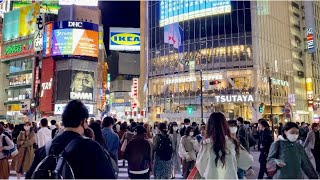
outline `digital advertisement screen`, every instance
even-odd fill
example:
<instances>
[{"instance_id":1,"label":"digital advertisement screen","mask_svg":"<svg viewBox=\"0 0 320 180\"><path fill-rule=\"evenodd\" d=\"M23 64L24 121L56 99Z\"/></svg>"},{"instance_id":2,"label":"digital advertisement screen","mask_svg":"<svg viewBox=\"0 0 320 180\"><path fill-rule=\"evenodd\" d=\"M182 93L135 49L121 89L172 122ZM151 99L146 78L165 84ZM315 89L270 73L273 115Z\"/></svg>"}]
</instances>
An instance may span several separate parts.
<instances>
[{"instance_id":1,"label":"digital advertisement screen","mask_svg":"<svg viewBox=\"0 0 320 180\"><path fill-rule=\"evenodd\" d=\"M62 7L59 6L59 0L41 0L40 11L41 13L58 14L58 10ZM21 1L13 1L12 4L12 9L15 10L32 4L33 2L33 0L25 0Z\"/></svg>"},{"instance_id":2,"label":"digital advertisement screen","mask_svg":"<svg viewBox=\"0 0 320 180\"><path fill-rule=\"evenodd\" d=\"M160 26L163 26L177 22L185 21L191 19L220 14L226 13L230 13L231 11L231 4L230 0L224 0L226 1L218 0L201 0L197 1L181 0L171 0L173 1L165 0L161 0L160 7Z\"/></svg>"},{"instance_id":3,"label":"digital advertisement screen","mask_svg":"<svg viewBox=\"0 0 320 180\"><path fill-rule=\"evenodd\" d=\"M72 71L70 70L66 70L62 71L57 71L57 73L56 77L57 77L55 82L57 82L56 84L56 88L57 88L55 92L56 96L56 100L69 100L70 88L71 83Z\"/></svg>"},{"instance_id":4,"label":"digital advertisement screen","mask_svg":"<svg viewBox=\"0 0 320 180\"><path fill-rule=\"evenodd\" d=\"M57 29L53 30L52 47L52 56L67 55L83 56L98 57L99 45L99 32L89 30L81 29L73 29L69 28L71 29Z\"/></svg>"},{"instance_id":5,"label":"digital advertisement screen","mask_svg":"<svg viewBox=\"0 0 320 180\"><path fill-rule=\"evenodd\" d=\"M93 100L94 80L94 72L82 71L72 71L72 77L70 89L70 99L75 100L88 100L92 101Z\"/></svg>"},{"instance_id":6,"label":"digital advertisement screen","mask_svg":"<svg viewBox=\"0 0 320 180\"><path fill-rule=\"evenodd\" d=\"M40 5L36 3L36 4L29 5L13 11L7 12L9 13L4 14L3 37L2 41L6 41L10 40L29 35L34 33L36 29L36 17L38 17L40 13Z\"/></svg>"}]
</instances>

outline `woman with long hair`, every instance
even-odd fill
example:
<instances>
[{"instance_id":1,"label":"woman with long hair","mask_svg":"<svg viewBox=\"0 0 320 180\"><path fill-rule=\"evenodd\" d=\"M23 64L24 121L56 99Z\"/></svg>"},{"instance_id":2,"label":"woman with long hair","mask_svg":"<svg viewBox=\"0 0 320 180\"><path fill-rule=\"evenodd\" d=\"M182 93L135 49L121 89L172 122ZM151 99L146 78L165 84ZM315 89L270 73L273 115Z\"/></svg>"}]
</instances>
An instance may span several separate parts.
<instances>
[{"instance_id":1,"label":"woman with long hair","mask_svg":"<svg viewBox=\"0 0 320 180\"><path fill-rule=\"evenodd\" d=\"M272 143L268 156L268 164L272 164L276 167L276 171L273 177L275 179L303 179L304 174L310 179L317 179L319 178L303 147L297 142L299 135L299 127L296 123L288 122L283 128L283 140L279 140Z\"/></svg>"},{"instance_id":2,"label":"woman with long hair","mask_svg":"<svg viewBox=\"0 0 320 180\"><path fill-rule=\"evenodd\" d=\"M26 122L24 125L24 130L20 131L20 133L17 138L18 152L17 156L15 158L15 170L17 174L17 179L20 179L21 175L28 171L31 166L32 162L34 158L34 150L33 145L35 142L35 134L33 130L31 128L32 124L30 122Z\"/></svg>"},{"instance_id":3,"label":"woman with long hair","mask_svg":"<svg viewBox=\"0 0 320 180\"><path fill-rule=\"evenodd\" d=\"M175 178L176 173L180 173L181 171L181 160L178 153L179 147L180 142L181 138L178 128L178 124L175 122L174 122L170 124L169 129L169 134L172 139L173 151L173 165L172 178Z\"/></svg>"},{"instance_id":4,"label":"woman with long hair","mask_svg":"<svg viewBox=\"0 0 320 180\"><path fill-rule=\"evenodd\" d=\"M244 169L248 169L252 165L253 161L253 157L246 151L241 148L239 143L236 139L232 137L225 116L220 112L215 112L210 115L207 124L205 137L201 143L200 149L196 163L196 166L199 172L200 176L206 179L238 179L237 172L238 168Z\"/></svg>"},{"instance_id":5,"label":"woman with long hair","mask_svg":"<svg viewBox=\"0 0 320 180\"><path fill-rule=\"evenodd\" d=\"M94 134L94 140L99 143L102 147L105 147L105 143L102 133L100 124L96 122L91 122L93 123L90 123L89 127L93 130Z\"/></svg>"}]
</instances>

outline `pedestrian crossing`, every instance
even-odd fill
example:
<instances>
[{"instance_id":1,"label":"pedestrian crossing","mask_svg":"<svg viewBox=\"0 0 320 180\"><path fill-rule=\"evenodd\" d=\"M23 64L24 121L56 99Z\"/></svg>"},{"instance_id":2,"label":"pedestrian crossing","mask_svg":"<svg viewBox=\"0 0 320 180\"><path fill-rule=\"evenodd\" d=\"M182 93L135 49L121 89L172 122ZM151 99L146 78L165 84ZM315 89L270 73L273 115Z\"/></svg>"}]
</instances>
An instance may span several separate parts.
<instances>
[{"instance_id":1,"label":"pedestrian crossing","mask_svg":"<svg viewBox=\"0 0 320 180\"><path fill-rule=\"evenodd\" d=\"M128 163L127 161L119 160L118 161L119 172L118 175L118 179L129 179L128 174ZM18 178L16 176L16 172L13 170L10 171L10 175L9 179L14 179ZM176 179L181 179L183 175L179 174L177 176L176 174ZM23 174L21 178L23 180L25 176ZM154 179L153 175L151 175L151 179ZM9 160L10 165L12 161L13 160Z\"/></svg>"}]
</instances>

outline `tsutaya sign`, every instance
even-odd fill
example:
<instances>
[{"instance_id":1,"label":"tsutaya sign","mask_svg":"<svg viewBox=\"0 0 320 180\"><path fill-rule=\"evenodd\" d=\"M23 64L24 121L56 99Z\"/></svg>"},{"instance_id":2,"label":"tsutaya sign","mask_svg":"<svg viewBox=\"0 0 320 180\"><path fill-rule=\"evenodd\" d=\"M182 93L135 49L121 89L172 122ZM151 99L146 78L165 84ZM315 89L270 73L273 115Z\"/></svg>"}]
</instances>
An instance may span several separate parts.
<instances>
[{"instance_id":1,"label":"tsutaya sign","mask_svg":"<svg viewBox=\"0 0 320 180\"><path fill-rule=\"evenodd\" d=\"M184 76L186 77L182 77L167 79L165 82L165 84L171 84L180 83L193 82L197 81L197 77L195 76ZM216 74L218 75L203 75L203 78L202 76L203 81L210 80L222 80L223 78L224 77L220 74Z\"/></svg>"},{"instance_id":2,"label":"tsutaya sign","mask_svg":"<svg viewBox=\"0 0 320 180\"><path fill-rule=\"evenodd\" d=\"M242 95L227 95L215 96L215 102L218 103L239 103L254 102L254 98L253 95L249 94L250 95L244 95L240 94Z\"/></svg>"}]
</instances>

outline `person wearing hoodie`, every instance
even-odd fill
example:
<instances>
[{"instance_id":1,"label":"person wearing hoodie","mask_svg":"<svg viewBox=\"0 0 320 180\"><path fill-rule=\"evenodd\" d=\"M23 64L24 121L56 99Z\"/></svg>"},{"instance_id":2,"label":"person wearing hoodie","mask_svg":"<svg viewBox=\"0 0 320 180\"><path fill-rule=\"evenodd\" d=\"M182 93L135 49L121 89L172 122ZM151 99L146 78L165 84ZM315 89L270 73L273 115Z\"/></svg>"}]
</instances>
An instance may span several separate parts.
<instances>
[{"instance_id":1,"label":"person wearing hoodie","mask_svg":"<svg viewBox=\"0 0 320 180\"><path fill-rule=\"evenodd\" d=\"M283 128L283 136L284 140L280 139L276 141L271 145L267 160L269 164L275 164L276 168L276 171L273 177L275 179L303 179L304 174L310 179L317 179L319 178L303 147L297 142L299 135L299 127L296 123L292 122L288 122Z\"/></svg>"},{"instance_id":2,"label":"person wearing hoodie","mask_svg":"<svg viewBox=\"0 0 320 180\"><path fill-rule=\"evenodd\" d=\"M48 120L46 118L42 118L44 119L41 119L40 124L41 127L37 133L37 144L39 148L43 147L45 144L51 140L52 140L52 129L51 131L48 127Z\"/></svg>"}]
</instances>

